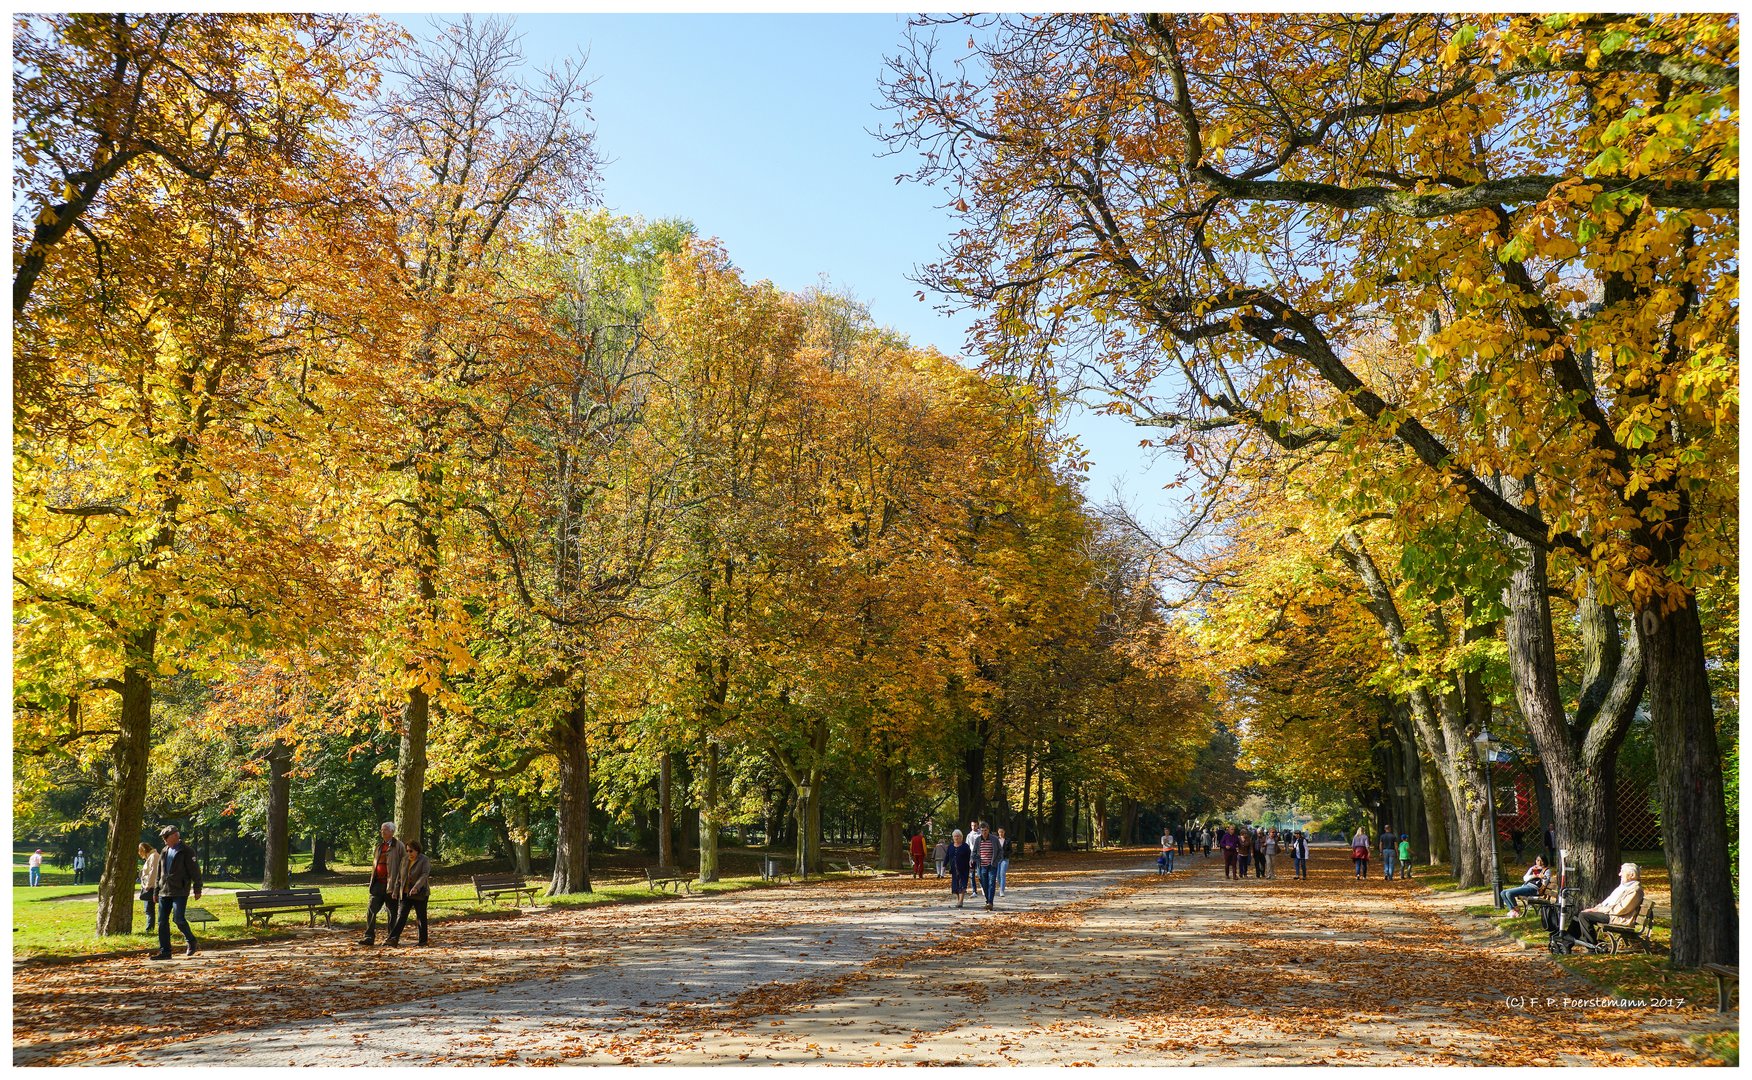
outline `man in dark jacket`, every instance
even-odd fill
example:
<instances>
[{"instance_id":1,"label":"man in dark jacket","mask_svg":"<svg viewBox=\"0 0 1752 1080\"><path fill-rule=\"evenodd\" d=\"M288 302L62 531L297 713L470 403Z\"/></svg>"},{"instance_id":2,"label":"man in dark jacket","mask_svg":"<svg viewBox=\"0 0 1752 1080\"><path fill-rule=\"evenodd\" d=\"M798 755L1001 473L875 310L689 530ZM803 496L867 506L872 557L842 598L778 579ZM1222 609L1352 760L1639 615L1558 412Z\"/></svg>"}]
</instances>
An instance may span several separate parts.
<instances>
[{"instance_id":1,"label":"man in dark jacket","mask_svg":"<svg viewBox=\"0 0 1752 1080\"><path fill-rule=\"evenodd\" d=\"M161 828L160 835L164 842L158 888L158 911L159 951L149 955L153 959L171 959L171 924L172 918L185 940L187 957L195 955L197 946L186 918L186 905L191 894L197 901L201 896L203 883L197 856L193 848L181 840L178 828L174 825Z\"/></svg>"}]
</instances>

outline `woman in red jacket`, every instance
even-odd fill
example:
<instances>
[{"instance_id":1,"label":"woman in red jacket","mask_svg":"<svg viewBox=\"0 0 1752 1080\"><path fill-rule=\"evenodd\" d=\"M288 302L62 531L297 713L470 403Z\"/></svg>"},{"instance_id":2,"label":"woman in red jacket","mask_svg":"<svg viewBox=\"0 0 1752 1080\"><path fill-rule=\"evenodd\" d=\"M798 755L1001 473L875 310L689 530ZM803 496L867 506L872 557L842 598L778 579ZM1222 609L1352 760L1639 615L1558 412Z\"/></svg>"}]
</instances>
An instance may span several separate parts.
<instances>
[{"instance_id":1,"label":"woman in red jacket","mask_svg":"<svg viewBox=\"0 0 1752 1080\"><path fill-rule=\"evenodd\" d=\"M922 831L915 831L910 841L910 851L915 879L922 879L924 875L925 851L926 853L925 841Z\"/></svg>"}]
</instances>

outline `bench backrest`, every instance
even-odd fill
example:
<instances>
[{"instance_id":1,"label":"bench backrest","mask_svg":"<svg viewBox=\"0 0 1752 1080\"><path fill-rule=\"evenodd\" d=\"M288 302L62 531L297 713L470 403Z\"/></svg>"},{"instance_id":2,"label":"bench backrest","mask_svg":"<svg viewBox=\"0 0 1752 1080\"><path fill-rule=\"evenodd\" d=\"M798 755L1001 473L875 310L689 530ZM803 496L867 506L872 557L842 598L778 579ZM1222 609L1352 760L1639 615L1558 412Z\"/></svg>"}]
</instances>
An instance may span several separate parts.
<instances>
[{"instance_id":1,"label":"bench backrest","mask_svg":"<svg viewBox=\"0 0 1752 1080\"><path fill-rule=\"evenodd\" d=\"M650 867L645 869L648 877L654 879L688 877L692 876L691 872L674 867Z\"/></svg>"},{"instance_id":2,"label":"bench backrest","mask_svg":"<svg viewBox=\"0 0 1752 1080\"><path fill-rule=\"evenodd\" d=\"M493 874L491 875L475 875L472 880L476 888L496 888L509 886L522 887L526 885L527 881L522 875L512 874Z\"/></svg>"},{"instance_id":3,"label":"bench backrest","mask_svg":"<svg viewBox=\"0 0 1752 1080\"><path fill-rule=\"evenodd\" d=\"M321 903L321 895L319 887L283 890L258 890L240 891L234 895L238 907L243 910L271 907L314 905Z\"/></svg>"}]
</instances>

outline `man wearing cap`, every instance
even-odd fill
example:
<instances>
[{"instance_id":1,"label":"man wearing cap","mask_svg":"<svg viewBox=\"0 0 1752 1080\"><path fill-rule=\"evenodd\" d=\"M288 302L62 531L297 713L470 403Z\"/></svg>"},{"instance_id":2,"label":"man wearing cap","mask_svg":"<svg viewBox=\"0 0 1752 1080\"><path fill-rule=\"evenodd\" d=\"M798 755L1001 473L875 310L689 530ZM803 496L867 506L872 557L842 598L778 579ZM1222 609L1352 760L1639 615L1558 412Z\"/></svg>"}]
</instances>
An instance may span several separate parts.
<instances>
[{"instance_id":1,"label":"man wearing cap","mask_svg":"<svg viewBox=\"0 0 1752 1080\"><path fill-rule=\"evenodd\" d=\"M160 829L160 835L164 842L160 864L158 912L159 951L148 956L153 959L171 959L171 921L173 916L177 927L185 940L187 957L195 955L197 946L186 918L186 905L191 894L198 901L202 892L202 879L197 856L192 847L182 841L177 826L171 825Z\"/></svg>"}]
</instances>

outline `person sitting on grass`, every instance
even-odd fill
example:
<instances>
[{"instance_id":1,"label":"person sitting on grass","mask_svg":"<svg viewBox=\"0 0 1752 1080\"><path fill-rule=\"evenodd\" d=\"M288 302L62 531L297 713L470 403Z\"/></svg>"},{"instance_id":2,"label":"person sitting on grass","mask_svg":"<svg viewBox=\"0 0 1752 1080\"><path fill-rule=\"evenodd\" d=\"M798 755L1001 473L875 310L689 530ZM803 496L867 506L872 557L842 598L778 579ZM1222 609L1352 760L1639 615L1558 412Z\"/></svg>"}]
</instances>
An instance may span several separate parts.
<instances>
[{"instance_id":1,"label":"person sitting on grass","mask_svg":"<svg viewBox=\"0 0 1752 1080\"><path fill-rule=\"evenodd\" d=\"M1542 856L1537 856L1523 876L1523 884L1514 888L1504 890L1502 894L1503 909L1517 915L1525 913L1520 908L1519 901L1523 898L1537 895L1545 883L1547 870Z\"/></svg>"},{"instance_id":2,"label":"person sitting on grass","mask_svg":"<svg viewBox=\"0 0 1752 1080\"><path fill-rule=\"evenodd\" d=\"M1644 896L1640 883L1638 865L1633 863L1625 863L1621 866L1619 886L1597 905L1583 910L1579 917L1581 941L1591 948L1599 949L1599 942L1596 927L1613 921L1632 918L1640 911Z\"/></svg>"}]
</instances>

